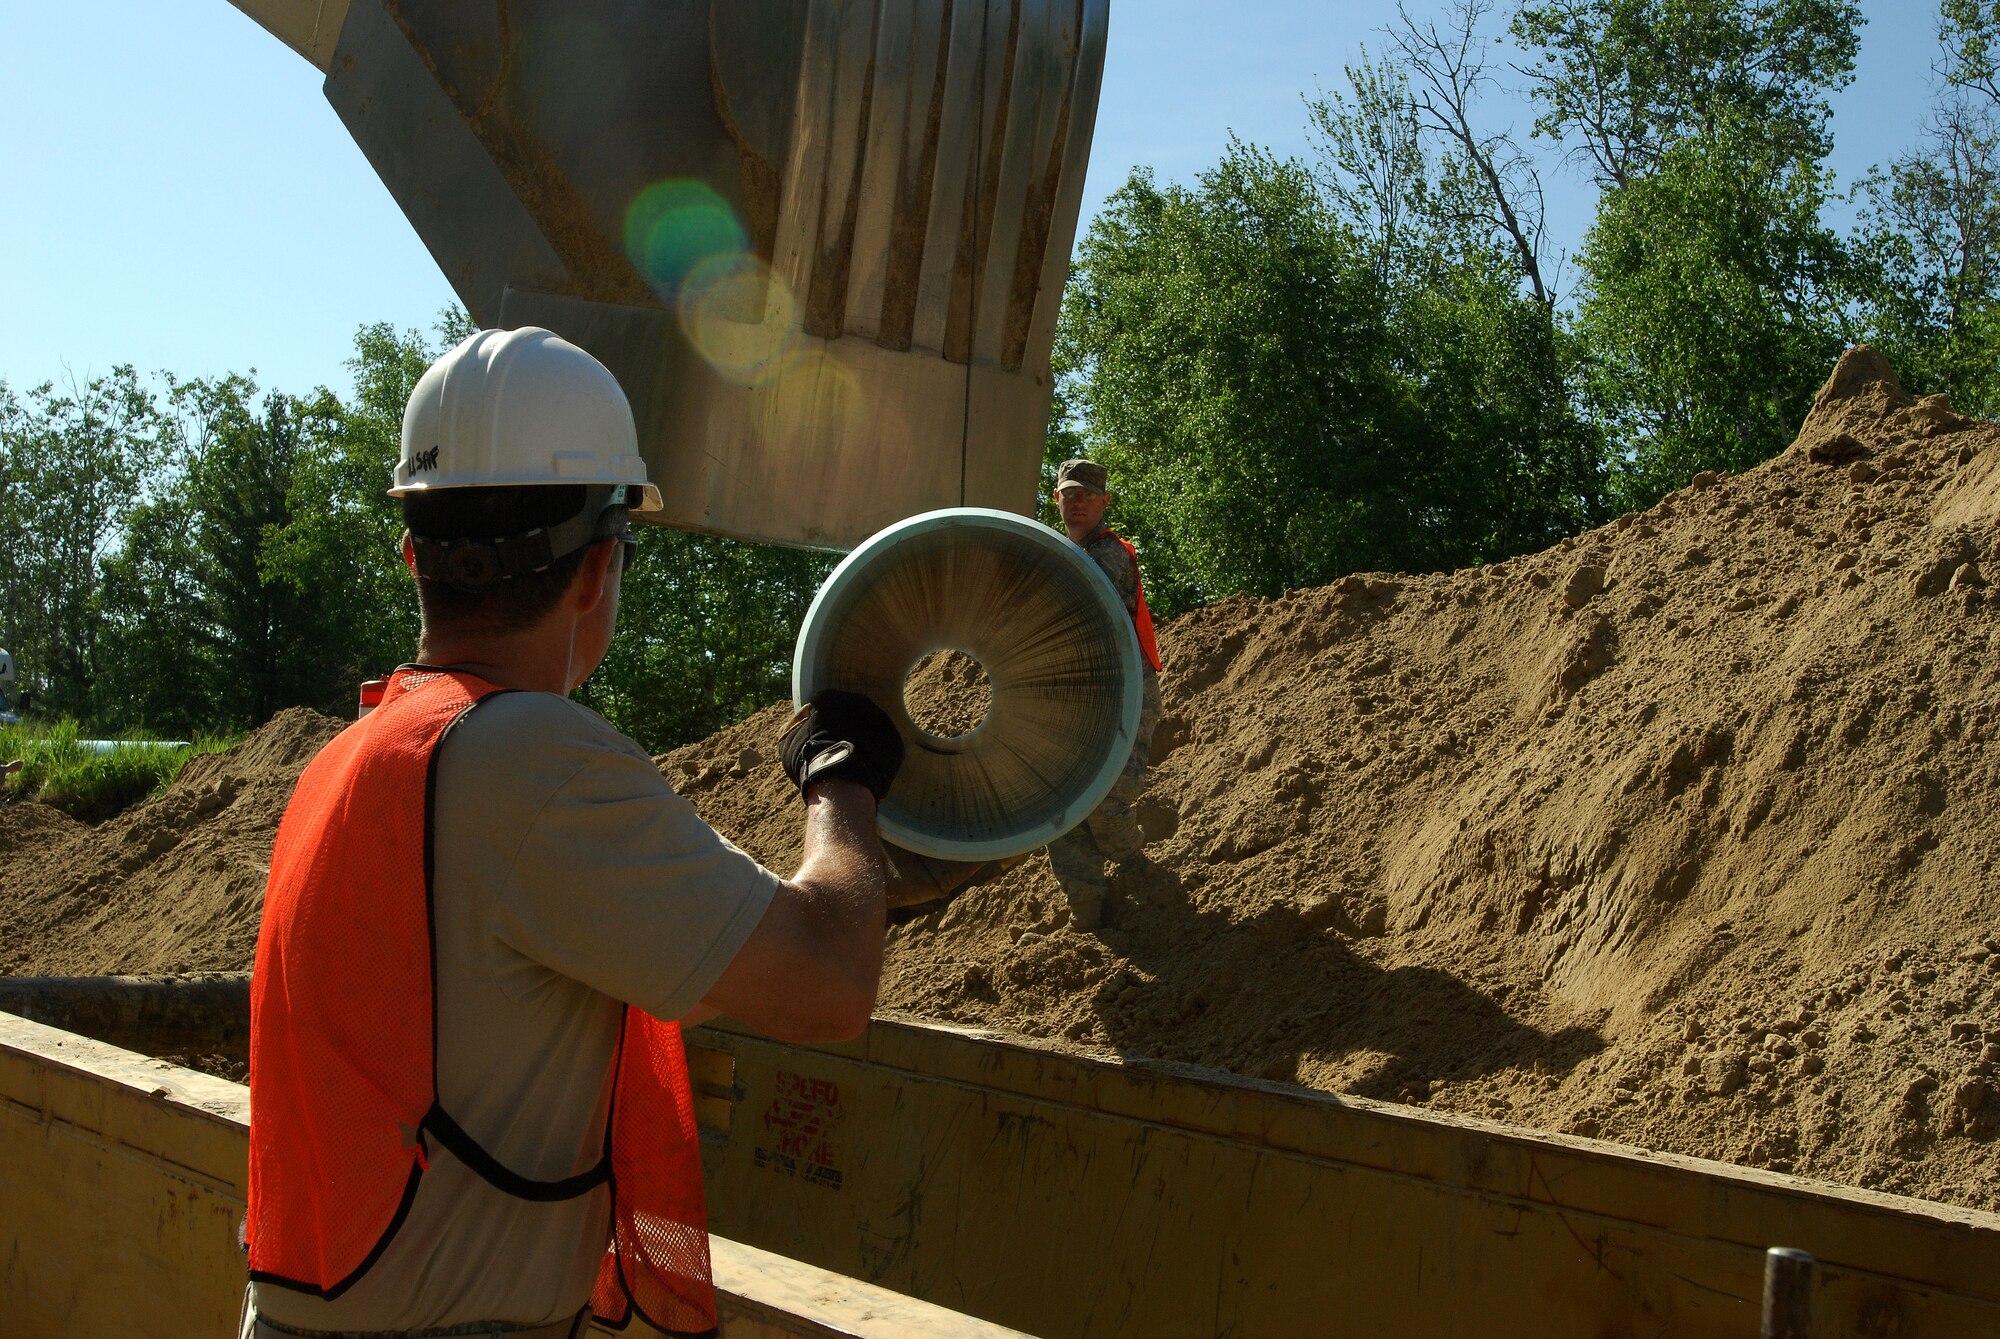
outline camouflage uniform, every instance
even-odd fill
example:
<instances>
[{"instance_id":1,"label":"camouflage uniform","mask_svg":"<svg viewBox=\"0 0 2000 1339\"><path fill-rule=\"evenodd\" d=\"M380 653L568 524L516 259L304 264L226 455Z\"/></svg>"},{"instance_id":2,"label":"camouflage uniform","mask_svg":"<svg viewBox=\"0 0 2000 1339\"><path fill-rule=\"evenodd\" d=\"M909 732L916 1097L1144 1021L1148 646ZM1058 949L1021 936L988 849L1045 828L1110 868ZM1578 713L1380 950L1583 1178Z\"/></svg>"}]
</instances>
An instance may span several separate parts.
<instances>
[{"instance_id":1,"label":"camouflage uniform","mask_svg":"<svg viewBox=\"0 0 2000 1339\"><path fill-rule=\"evenodd\" d=\"M1107 859L1122 865L1143 860L1144 837L1134 808L1145 789L1152 737L1162 712L1158 673L1142 661L1142 694L1140 718L1132 754L1106 797L1079 825L1048 845L1051 868L1068 898L1073 922L1080 930L1100 926L1109 887L1104 865ZM1129 614L1137 614L1138 578L1131 556L1107 527L1100 527L1083 546L1118 591Z\"/></svg>"}]
</instances>

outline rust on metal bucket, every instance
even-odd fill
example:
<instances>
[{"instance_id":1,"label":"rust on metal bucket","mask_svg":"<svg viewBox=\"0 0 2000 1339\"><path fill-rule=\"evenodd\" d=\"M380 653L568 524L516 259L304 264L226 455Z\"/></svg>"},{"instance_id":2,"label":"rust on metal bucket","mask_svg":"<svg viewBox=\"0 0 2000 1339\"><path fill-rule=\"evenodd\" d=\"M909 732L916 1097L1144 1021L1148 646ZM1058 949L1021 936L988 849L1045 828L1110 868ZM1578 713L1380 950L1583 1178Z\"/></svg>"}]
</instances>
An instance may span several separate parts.
<instances>
[{"instance_id":1,"label":"rust on metal bucket","mask_svg":"<svg viewBox=\"0 0 2000 1339\"><path fill-rule=\"evenodd\" d=\"M589 198L571 183L558 156L514 123L504 106L508 77L519 57L519 37L508 0L495 0L499 47L493 82L476 96L450 77L406 12L405 0L384 0L385 9L492 159L576 284L573 296L635 306L657 305L655 293L594 215Z\"/></svg>"}]
</instances>

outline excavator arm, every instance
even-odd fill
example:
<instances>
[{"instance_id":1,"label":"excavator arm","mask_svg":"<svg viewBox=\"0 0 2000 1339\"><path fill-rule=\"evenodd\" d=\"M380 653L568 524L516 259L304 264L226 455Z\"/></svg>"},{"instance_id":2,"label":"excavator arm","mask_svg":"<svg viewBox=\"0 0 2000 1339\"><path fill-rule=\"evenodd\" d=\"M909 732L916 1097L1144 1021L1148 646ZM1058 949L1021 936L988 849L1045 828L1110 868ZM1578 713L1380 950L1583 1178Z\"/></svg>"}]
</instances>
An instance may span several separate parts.
<instances>
[{"instance_id":1,"label":"excavator arm","mask_svg":"<svg viewBox=\"0 0 2000 1339\"><path fill-rule=\"evenodd\" d=\"M1052 389L1048 356L1075 231L1102 70L1109 0L499 0L478 6L426 0L231 0L325 74L325 94L479 324L548 326L590 350L617 373L633 404L644 452L675 526L750 539L840 550L915 512L966 505L1032 513Z\"/></svg>"}]
</instances>

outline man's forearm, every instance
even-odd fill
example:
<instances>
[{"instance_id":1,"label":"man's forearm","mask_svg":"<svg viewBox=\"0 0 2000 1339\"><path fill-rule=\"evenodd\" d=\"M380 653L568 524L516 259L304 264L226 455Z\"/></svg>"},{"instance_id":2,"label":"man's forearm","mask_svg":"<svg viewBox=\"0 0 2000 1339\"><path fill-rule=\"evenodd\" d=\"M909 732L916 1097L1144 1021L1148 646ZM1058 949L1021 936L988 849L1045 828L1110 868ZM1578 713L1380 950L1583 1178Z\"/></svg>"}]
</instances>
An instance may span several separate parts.
<instances>
[{"instance_id":1,"label":"man's forearm","mask_svg":"<svg viewBox=\"0 0 2000 1339\"><path fill-rule=\"evenodd\" d=\"M822 931L841 957L866 974L871 998L880 974L883 929L885 921L884 866L876 824L876 803L870 791L856 783L835 779L814 784L808 793L803 860L792 882L810 894Z\"/></svg>"},{"instance_id":2,"label":"man's forearm","mask_svg":"<svg viewBox=\"0 0 2000 1339\"><path fill-rule=\"evenodd\" d=\"M720 1011L780 1040L808 1042L850 1039L866 1028L879 988L884 922L883 871L872 792L855 782L829 778L808 787L804 859L797 873L777 890L759 925L702 1001L708 1017Z\"/></svg>"},{"instance_id":3,"label":"man's forearm","mask_svg":"<svg viewBox=\"0 0 2000 1339\"><path fill-rule=\"evenodd\" d=\"M878 894L884 873L877 827L875 798L864 786L840 778L814 782L806 797L806 827L802 862L796 880L871 888Z\"/></svg>"}]
</instances>

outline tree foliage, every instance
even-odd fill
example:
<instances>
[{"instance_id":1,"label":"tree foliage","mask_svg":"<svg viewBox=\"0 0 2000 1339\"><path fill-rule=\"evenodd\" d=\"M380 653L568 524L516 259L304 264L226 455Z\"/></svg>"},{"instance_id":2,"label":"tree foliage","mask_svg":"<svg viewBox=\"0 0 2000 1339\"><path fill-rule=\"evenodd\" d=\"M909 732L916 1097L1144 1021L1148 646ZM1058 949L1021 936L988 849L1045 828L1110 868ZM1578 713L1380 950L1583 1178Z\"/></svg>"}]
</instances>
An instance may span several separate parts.
<instances>
[{"instance_id":1,"label":"tree foliage","mask_svg":"<svg viewBox=\"0 0 2000 1339\"><path fill-rule=\"evenodd\" d=\"M1613 462L1621 504L1643 507L1703 469L1740 471L1774 455L1790 441L1844 342L1842 307L1846 260L1839 242L1820 222L1821 179L1814 169L1770 170L1750 158L1691 141L1669 148L1656 170L1607 195L1583 251L1585 287L1577 324L1589 353L1585 374L1592 408L1621 449Z\"/></svg>"},{"instance_id":2,"label":"tree foliage","mask_svg":"<svg viewBox=\"0 0 2000 1339\"><path fill-rule=\"evenodd\" d=\"M1855 0L1533 0L1520 8L1512 24L1513 35L1531 57L1526 71L1531 93L1543 106L1537 133L1570 144L1603 187L1622 187L1658 169L1672 146L1681 141L1754 143L1756 157L1786 161L1819 161L1829 150L1827 92L1849 82L1858 45L1859 7Z\"/></svg>"},{"instance_id":3,"label":"tree foliage","mask_svg":"<svg viewBox=\"0 0 2000 1339\"><path fill-rule=\"evenodd\" d=\"M1167 615L1237 591L1269 595L1362 569L1436 569L1529 551L1682 484L1698 469L1744 470L1784 447L1845 340L1880 342L1915 390L1948 390L1963 409L2000 413L2000 5L1993 0L1939 0L1936 98L1909 151L1862 181L1860 225L1846 238L1831 230L1830 95L1852 79L1860 15L1847 0L1413 0L1338 89L1305 104L1312 149L1296 161L1238 142L1193 182L1165 185L1139 169L1098 215L1079 246L1057 331L1055 409L1045 442L1045 486L1061 458L1088 453L1112 467L1119 527L1142 546L1152 603ZM109 729L191 734L250 726L294 702L347 713L356 685L414 654L418 617L387 486L405 400L427 364L469 324L453 312L429 336L377 324L358 332L344 390L262 391L245 377L143 382L131 369L0 396L0 630L37 705ZM701 737L786 692L791 641L830 557L649 528L625 587L620 637L581 697L656 750ZM1540 156L1566 158L1596 189L1594 219L1576 256L1549 247ZM1490 120L1488 98L1514 72L1539 112L1527 139ZM1503 31L1520 50L1506 65L1492 55Z\"/></svg>"},{"instance_id":4,"label":"tree foliage","mask_svg":"<svg viewBox=\"0 0 2000 1339\"><path fill-rule=\"evenodd\" d=\"M792 647L809 605L836 560L823 553L756 544L650 526L641 528L639 557L622 588L618 632L604 663L578 696L629 734L659 750L700 739L790 693Z\"/></svg>"},{"instance_id":5,"label":"tree foliage","mask_svg":"<svg viewBox=\"0 0 2000 1339\"><path fill-rule=\"evenodd\" d=\"M357 682L381 675L414 655L418 617L414 586L400 558L401 510L386 493L399 448L403 407L418 380L455 331L446 327L435 345L420 334L378 323L360 329L348 367L354 389L345 402L322 388L300 411L308 431L287 493L291 521L274 534L264 558L267 573L296 599L311 600L322 620L342 631L339 641L325 649L333 682L346 684L339 698L324 705L351 711Z\"/></svg>"},{"instance_id":6,"label":"tree foliage","mask_svg":"<svg viewBox=\"0 0 2000 1339\"><path fill-rule=\"evenodd\" d=\"M1920 147L1871 174L1862 185L1866 200L1857 242L1866 319L1871 338L1883 346L1909 386L1922 393L1947 392L1962 409L1989 415L2000 410L2000 196L2000 104L1967 92L1962 79L1931 111ZM1985 57L1960 55L1956 68Z\"/></svg>"},{"instance_id":7,"label":"tree foliage","mask_svg":"<svg viewBox=\"0 0 2000 1339\"><path fill-rule=\"evenodd\" d=\"M1912 391L1948 393L1960 408L1981 414L2000 414L2000 223L2000 88L1993 62L2000 50L2000 7L1988 0L1944 0L1938 15L1938 75L1945 84L1926 118L1917 148L1868 175L1862 186L1866 200L1856 246L1864 274L1864 314L1870 338L1882 345Z\"/></svg>"},{"instance_id":8,"label":"tree foliage","mask_svg":"<svg viewBox=\"0 0 2000 1339\"><path fill-rule=\"evenodd\" d=\"M1399 0L1397 22L1388 34L1395 60L1394 72L1349 69L1348 74L1372 120L1392 117L1408 126L1403 136L1420 144L1426 135L1445 146L1445 163L1452 189L1447 196L1458 225L1507 248L1530 292L1543 307L1552 311L1557 301L1553 280L1545 274L1546 210L1540 173L1531 156L1507 133L1482 126L1477 105L1493 82L1488 70L1488 44L1479 31L1492 10L1492 0L1453 0L1443 22L1419 19ZM1323 101L1312 105L1316 123L1329 132ZM1384 106L1380 92L1387 88L1397 94Z\"/></svg>"},{"instance_id":9,"label":"tree foliage","mask_svg":"<svg viewBox=\"0 0 2000 1339\"><path fill-rule=\"evenodd\" d=\"M1400 502L1382 414L1387 365L1379 338L1386 315L1365 251L1324 212L1305 170L1238 144L1195 190L1158 186L1139 173L1113 198L1082 244L1062 316L1061 361L1080 376L1075 384L1090 447L1113 470L1126 524L1148 548L1148 578L1156 602L1171 610L1244 589L1269 594L1358 567L1385 565Z\"/></svg>"},{"instance_id":10,"label":"tree foliage","mask_svg":"<svg viewBox=\"0 0 2000 1339\"><path fill-rule=\"evenodd\" d=\"M416 656L419 610L400 552L401 512L386 492L398 450L403 407L418 378L445 346L469 332L462 312L443 318L434 338L377 323L357 332L347 396L322 388L305 397L264 391L243 375L182 382L166 374L160 392L146 390L129 368L68 393L41 386L23 399L0 387L0 516L26 541L6 548L0 588L0 643L15 653L37 705L109 734L139 731L178 737L252 728L287 706L305 705L342 716L353 711L357 684ZM831 557L642 526L642 559L624 584L621 634L604 666L579 696L656 750L698 739L787 693L792 640Z\"/></svg>"},{"instance_id":11,"label":"tree foliage","mask_svg":"<svg viewBox=\"0 0 2000 1339\"><path fill-rule=\"evenodd\" d=\"M239 375L169 385L164 437L175 464L175 489L137 508L127 519L119 548L103 564L100 720L113 729L143 728L179 734L254 726L290 704L330 707L353 694L338 660L343 625L325 618L323 606L276 577L267 559L274 540L294 522L293 484L308 447L308 418L299 401L275 392L258 403L254 384Z\"/></svg>"},{"instance_id":12,"label":"tree foliage","mask_svg":"<svg viewBox=\"0 0 2000 1339\"><path fill-rule=\"evenodd\" d=\"M1162 187L1138 172L1100 215L1078 252L1057 348L1075 418L1063 425L1112 469L1122 525L1145 546L1149 589L1168 612L1239 591L1272 594L1362 568L1425 570L1504 556L1553 540L1594 513L1595 457L1568 406L1546 307L1520 290L1520 274L1493 245L1429 202L1451 197L1412 136L1407 107L1384 82L1363 86L1361 107L1322 109L1332 144L1318 171L1239 143L1192 188Z\"/></svg>"},{"instance_id":13,"label":"tree foliage","mask_svg":"<svg viewBox=\"0 0 2000 1339\"><path fill-rule=\"evenodd\" d=\"M1938 70L1951 86L1974 93L1990 103L2000 104L2000 0L1940 0L1939 35L1942 50Z\"/></svg>"},{"instance_id":14,"label":"tree foliage","mask_svg":"<svg viewBox=\"0 0 2000 1339\"><path fill-rule=\"evenodd\" d=\"M1142 543L1155 603L1171 611L1237 591L1271 594L1360 569L1429 570L1504 557L1549 543L1602 515L1602 444L1575 412L1566 349L1544 263L1539 178L1510 136L1480 129L1475 106L1487 83L1482 0L1466 0L1440 25L1403 15L1390 40L1394 58L1349 68L1346 89L1307 104L1316 139L1311 161L1288 161L1239 142L1192 187L1162 186L1138 172L1097 219L1079 250L1058 336L1059 409L1064 454L1081 444L1113 469L1122 526Z\"/></svg>"},{"instance_id":15,"label":"tree foliage","mask_svg":"<svg viewBox=\"0 0 2000 1339\"><path fill-rule=\"evenodd\" d=\"M1859 8L1849 0L1537 0L1519 10L1511 29L1530 52L1530 90L1543 108L1537 133L1566 143L1587 165L1603 194L1580 256L1581 298L1572 318L1583 407L1609 443L1609 466L1620 505L1645 506L1701 469L1743 469L1783 449L1847 336L1856 275L1847 250L1821 218L1828 199L1829 94L1850 81L1858 42Z\"/></svg>"},{"instance_id":16,"label":"tree foliage","mask_svg":"<svg viewBox=\"0 0 2000 1339\"><path fill-rule=\"evenodd\" d=\"M0 383L0 520L9 541L0 547L0 636L15 658L23 689L45 712L81 715L92 707L97 660L97 604L101 559L115 544L120 524L144 496L160 457L158 406L130 366L120 366L104 376L58 388L46 383L18 398Z\"/></svg>"}]
</instances>

